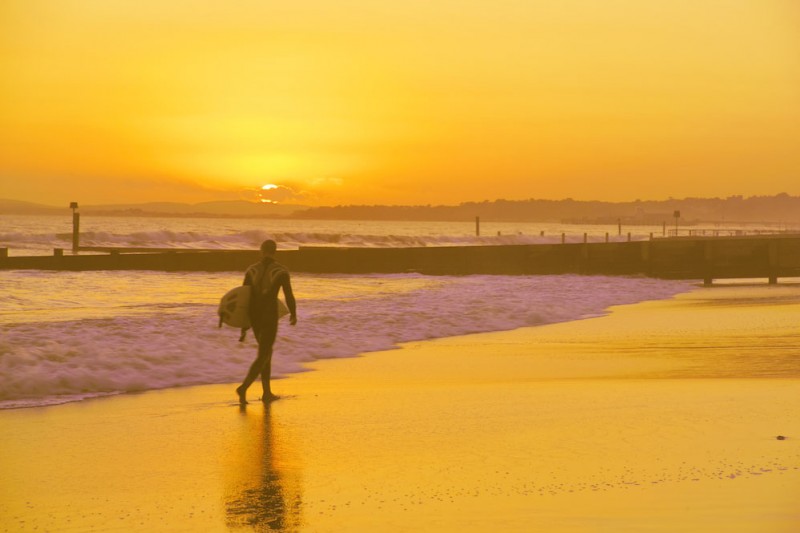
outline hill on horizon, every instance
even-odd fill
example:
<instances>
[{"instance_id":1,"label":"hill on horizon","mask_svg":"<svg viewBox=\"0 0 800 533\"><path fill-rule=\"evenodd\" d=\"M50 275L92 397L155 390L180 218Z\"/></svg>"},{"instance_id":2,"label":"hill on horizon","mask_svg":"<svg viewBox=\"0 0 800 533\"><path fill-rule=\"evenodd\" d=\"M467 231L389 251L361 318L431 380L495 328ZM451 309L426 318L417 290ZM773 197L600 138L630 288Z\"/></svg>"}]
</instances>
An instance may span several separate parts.
<instances>
[{"instance_id":1,"label":"hill on horizon","mask_svg":"<svg viewBox=\"0 0 800 533\"><path fill-rule=\"evenodd\" d=\"M674 213L679 212L683 223L749 223L800 224L800 198L782 193L772 196L731 196L727 198L693 198L623 202L580 201L571 199L555 200L500 200L462 203L457 205L417 206L357 205L310 207L298 205L268 204L245 201L216 201L191 204L176 202L155 202L131 204L81 205L78 212L90 216L138 216L248 218L252 217L336 220L392 220L459 221L481 217L485 220L505 221L558 222L589 224L608 224L620 221L629 224L657 225L674 221ZM0 198L0 215L69 215L69 207L58 207Z\"/></svg>"},{"instance_id":2,"label":"hill on horizon","mask_svg":"<svg viewBox=\"0 0 800 533\"><path fill-rule=\"evenodd\" d=\"M360 205L311 208L296 212L291 218L345 220L409 220L454 221L468 220L480 217L486 220L501 221L559 222L585 224L613 224L619 221L629 224L654 225L673 222L675 213L679 213L682 223L721 223L725 222L756 223L800 224L800 198L781 193L773 196L733 196L726 198L694 198L620 202L580 201L571 199L555 200L538 200L534 199L517 201L501 200L463 203L455 206L366 206Z\"/></svg>"}]
</instances>

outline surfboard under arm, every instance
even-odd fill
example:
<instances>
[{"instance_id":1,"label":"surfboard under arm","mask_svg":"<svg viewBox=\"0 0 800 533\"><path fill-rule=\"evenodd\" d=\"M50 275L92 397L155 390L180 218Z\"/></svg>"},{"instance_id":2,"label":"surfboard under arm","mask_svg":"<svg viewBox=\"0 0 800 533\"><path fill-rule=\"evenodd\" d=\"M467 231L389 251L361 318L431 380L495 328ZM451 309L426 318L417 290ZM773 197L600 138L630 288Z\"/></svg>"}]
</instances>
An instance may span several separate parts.
<instances>
[{"instance_id":1,"label":"surfboard under arm","mask_svg":"<svg viewBox=\"0 0 800 533\"><path fill-rule=\"evenodd\" d=\"M220 322L230 326L245 329L250 328L249 308L251 293L251 287L248 285L242 285L234 288L227 292L221 299L218 311L220 318Z\"/></svg>"},{"instance_id":2,"label":"surfboard under arm","mask_svg":"<svg viewBox=\"0 0 800 533\"><path fill-rule=\"evenodd\" d=\"M220 327L223 324L242 329L247 329L251 327L249 313L249 308L251 296L251 287L248 285L242 285L228 291L222 298L219 306L218 313L220 320ZM278 319L288 315L290 311L284 301L278 297L277 302Z\"/></svg>"}]
</instances>

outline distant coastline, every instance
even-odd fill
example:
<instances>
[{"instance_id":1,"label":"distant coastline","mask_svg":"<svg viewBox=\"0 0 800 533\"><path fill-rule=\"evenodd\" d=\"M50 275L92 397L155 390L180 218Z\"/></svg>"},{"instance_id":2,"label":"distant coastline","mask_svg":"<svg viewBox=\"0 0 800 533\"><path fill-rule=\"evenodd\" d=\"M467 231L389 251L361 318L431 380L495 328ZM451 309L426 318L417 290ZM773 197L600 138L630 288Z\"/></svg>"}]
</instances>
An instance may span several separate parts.
<instances>
[{"instance_id":1,"label":"distant coastline","mask_svg":"<svg viewBox=\"0 0 800 533\"><path fill-rule=\"evenodd\" d=\"M168 202L104 205L80 205L80 213L85 216L161 217L168 218L265 218L332 220L453 221L471 220L478 216L488 221L529 222L556 222L588 225L597 224L656 225L673 223L678 212L681 225L704 223L753 223L787 225L800 225L800 197L783 193L771 196L733 196L725 198L693 198L623 202L577 201L572 199L556 200L500 200L433 206L342 205L326 207L311 207L299 205L267 204L243 201L208 202L195 204ZM0 215L67 215L71 210L67 207L59 207L0 198Z\"/></svg>"}]
</instances>

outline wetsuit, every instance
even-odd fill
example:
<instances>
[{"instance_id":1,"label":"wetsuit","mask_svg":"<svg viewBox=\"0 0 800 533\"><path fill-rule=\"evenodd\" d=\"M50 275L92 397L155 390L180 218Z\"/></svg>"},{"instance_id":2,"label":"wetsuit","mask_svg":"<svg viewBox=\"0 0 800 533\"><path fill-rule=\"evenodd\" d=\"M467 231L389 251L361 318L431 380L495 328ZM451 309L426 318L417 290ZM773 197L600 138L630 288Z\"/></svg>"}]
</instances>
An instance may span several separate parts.
<instances>
[{"instance_id":1,"label":"wetsuit","mask_svg":"<svg viewBox=\"0 0 800 533\"><path fill-rule=\"evenodd\" d=\"M296 316L296 303L292 290L289 273L286 268L270 257L266 257L258 263L251 266L246 273L243 285L248 285L252 287L249 311L251 326L258 343L258 354L242 384L244 391L248 388L260 373L265 397L271 394L270 384L271 374L271 360L273 344L276 338L278 326L277 296L282 287L286 302L292 317Z\"/></svg>"}]
</instances>

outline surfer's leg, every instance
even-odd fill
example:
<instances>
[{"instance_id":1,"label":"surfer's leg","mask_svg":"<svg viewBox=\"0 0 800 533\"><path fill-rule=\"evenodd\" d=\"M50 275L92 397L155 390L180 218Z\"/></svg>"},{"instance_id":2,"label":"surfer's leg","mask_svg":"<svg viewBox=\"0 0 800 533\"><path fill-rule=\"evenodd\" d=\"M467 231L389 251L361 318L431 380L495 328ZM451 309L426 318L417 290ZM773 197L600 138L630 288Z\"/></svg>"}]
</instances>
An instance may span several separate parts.
<instances>
[{"instance_id":1,"label":"surfer's leg","mask_svg":"<svg viewBox=\"0 0 800 533\"><path fill-rule=\"evenodd\" d=\"M261 378L263 391L262 396L262 401L266 402L279 398L271 392L271 348L270 350L270 354L267 358L266 363L262 369L261 374Z\"/></svg>"},{"instance_id":2,"label":"surfer's leg","mask_svg":"<svg viewBox=\"0 0 800 533\"><path fill-rule=\"evenodd\" d=\"M267 360L263 353L260 344L259 346L258 355L255 361L251 365L245 378L241 386L236 391L241 395L245 392L261 372Z\"/></svg>"},{"instance_id":3,"label":"surfer's leg","mask_svg":"<svg viewBox=\"0 0 800 533\"><path fill-rule=\"evenodd\" d=\"M270 323L263 328L259 344L259 358L264 360L264 364L261 369L261 376L263 392L262 395L262 401L270 401L278 398L271 392L271 363L273 347L277 332L277 319L274 324Z\"/></svg>"},{"instance_id":4,"label":"surfer's leg","mask_svg":"<svg viewBox=\"0 0 800 533\"><path fill-rule=\"evenodd\" d=\"M251 365L245 378L240 386L235 390L239 398L240 404L246 404L246 391L260 373L264 363L262 356L260 342L256 359ZM253 323L253 331L257 341L261 336L262 328L260 324Z\"/></svg>"},{"instance_id":5,"label":"surfer's leg","mask_svg":"<svg viewBox=\"0 0 800 533\"><path fill-rule=\"evenodd\" d=\"M258 357L251 365L243 382L236 390L241 404L246 404L246 391L260 373L266 361L262 356L260 348L259 349Z\"/></svg>"},{"instance_id":6,"label":"surfer's leg","mask_svg":"<svg viewBox=\"0 0 800 533\"><path fill-rule=\"evenodd\" d=\"M241 386L235 390L239 396L240 403L247 403L245 395L248 388L261 373L262 375L262 383L264 383L263 373L266 367L267 376L265 392L264 396L271 396L271 392L269 388L269 377L271 373L271 362L272 348L277 332L277 319L271 321L267 320L263 322L257 327L253 327L258 343L257 359L252 363L246 376Z\"/></svg>"},{"instance_id":7,"label":"surfer's leg","mask_svg":"<svg viewBox=\"0 0 800 533\"><path fill-rule=\"evenodd\" d=\"M247 404L246 395L246 388L243 386L245 385L241 385L235 389L239 399L239 403L242 405Z\"/></svg>"}]
</instances>

